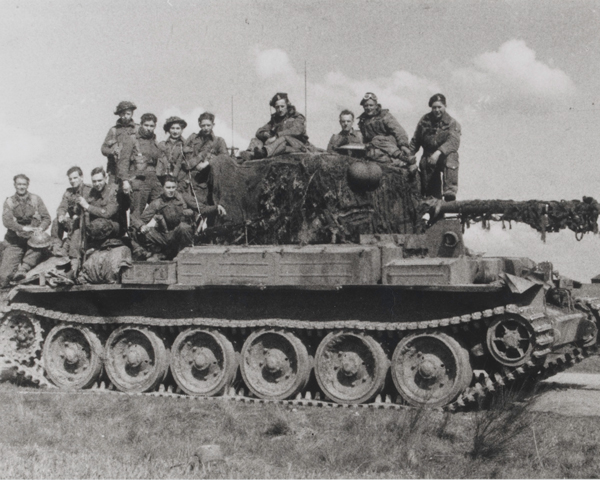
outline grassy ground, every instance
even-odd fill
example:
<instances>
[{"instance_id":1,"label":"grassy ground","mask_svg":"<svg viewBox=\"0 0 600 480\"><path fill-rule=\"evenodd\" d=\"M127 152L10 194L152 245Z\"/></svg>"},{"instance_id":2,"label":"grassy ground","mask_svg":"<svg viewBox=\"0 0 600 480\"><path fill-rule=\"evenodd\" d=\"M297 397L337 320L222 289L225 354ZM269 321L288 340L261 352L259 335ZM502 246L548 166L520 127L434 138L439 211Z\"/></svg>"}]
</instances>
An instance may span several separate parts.
<instances>
[{"instance_id":1,"label":"grassy ground","mask_svg":"<svg viewBox=\"0 0 600 480\"><path fill-rule=\"evenodd\" d=\"M229 401L202 401L114 395L38 394L33 390L21 395L13 385L1 385L0 390L0 476L14 478L163 478L168 477L191 478L215 477L219 478L264 477L292 478L426 478L494 478L498 477L531 478L596 478L600 469L600 418L566 418L549 414L533 414L525 404L509 409L455 414L417 410L400 411L304 408L296 409L267 405L246 405ZM227 461L211 465L209 469L189 467L194 454L205 444L219 444Z\"/></svg>"}]
</instances>

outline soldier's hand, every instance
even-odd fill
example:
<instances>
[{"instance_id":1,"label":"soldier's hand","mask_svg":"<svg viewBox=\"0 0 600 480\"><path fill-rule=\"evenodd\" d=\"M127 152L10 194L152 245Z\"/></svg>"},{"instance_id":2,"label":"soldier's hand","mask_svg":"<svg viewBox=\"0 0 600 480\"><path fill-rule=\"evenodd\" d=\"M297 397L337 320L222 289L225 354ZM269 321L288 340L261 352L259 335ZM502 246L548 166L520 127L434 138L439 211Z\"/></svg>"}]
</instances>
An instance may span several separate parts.
<instances>
[{"instance_id":1,"label":"soldier's hand","mask_svg":"<svg viewBox=\"0 0 600 480\"><path fill-rule=\"evenodd\" d=\"M66 216L64 215L60 215L58 218L58 222L62 224L66 222Z\"/></svg>"},{"instance_id":2,"label":"soldier's hand","mask_svg":"<svg viewBox=\"0 0 600 480\"><path fill-rule=\"evenodd\" d=\"M438 150L436 150L429 158L429 162L431 165L436 164L441 154L442 153Z\"/></svg>"},{"instance_id":3,"label":"soldier's hand","mask_svg":"<svg viewBox=\"0 0 600 480\"><path fill-rule=\"evenodd\" d=\"M217 212L219 216L226 216L227 214L226 210L225 209L221 204L217 205Z\"/></svg>"},{"instance_id":4,"label":"soldier's hand","mask_svg":"<svg viewBox=\"0 0 600 480\"><path fill-rule=\"evenodd\" d=\"M194 213L192 209L184 209L183 211L183 215L187 217L189 217L193 216L193 212Z\"/></svg>"},{"instance_id":5,"label":"soldier's hand","mask_svg":"<svg viewBox=\"0 0 600 480\"><path fill-rule=\"evenodd\" d=\"M147 225L143 225L140 229L141 233L145 234L146 233L150 230L150 227Z\"/></svg>"},{"instance_id":6,"label":"soldier's hand","mask_svg":"<svg viewBox=\"0 0 600 480\"><path fill-rule=\"evenodd\" d=\"M273 136L269 138L265 141L265 145L269 145L273 143L277 138L277 136Z\"/></svg>"},{"instance_id":7,"label":"soldier's hand","mask_svg":"<svg viewBox=\"0 0 600 480\"><path fill-rule=\"evenodd\" d=\"M198 171L201 171L209 166L209 161L205 159L196 165L195 169Z\"/></svg>"},{"instance_id":8,"label":"soldier's hand","mask_svg":"<svg viewBox=\"0 0 600 480\"><path fill-rule=\"evenodd\" d=\"M77 201L78 203L83 209L87 210L89 207L89 203L82 197L78 197Z\"/></svg>"},{"instance_id":9,"label":"soldier's hand","mask_svg":"<svg viewBox=\"0 0 600 480\"><path fill-rule=\"evenodd\" d=\"M126 180L122 182L122 189L123 193L127 194L131 193L132 188L130 182Z\"/></svg>"},{"instance_id":10,"label":"soldier's hand","mask_svg":"<svg viewBox=\"0 0 600 480\"><path fill-rule=\"evenodd\" d=\"M33 232L35 230L34 227L28 226L24 226L23 229L24 232Z\"/></svg>"}]
</instances>

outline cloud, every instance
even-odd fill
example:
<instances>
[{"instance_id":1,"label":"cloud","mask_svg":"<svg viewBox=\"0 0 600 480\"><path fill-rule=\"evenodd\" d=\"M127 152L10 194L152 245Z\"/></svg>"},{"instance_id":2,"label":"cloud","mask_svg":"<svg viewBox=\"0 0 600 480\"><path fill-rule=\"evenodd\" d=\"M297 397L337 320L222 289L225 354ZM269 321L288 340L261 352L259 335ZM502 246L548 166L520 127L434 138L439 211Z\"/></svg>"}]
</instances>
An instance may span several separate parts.
<instances>
[{"instance_id":1,"label":"cloud","mask_svg":"<svg viewBox=\"0 0 600 480\"><path fill-rule=\"evenodd\" d=\"M562 102L574 94L575 86L572 80L565 72L558 68L554 68L536 58L536 54L534 50L528 47L524 41L512 39L506 42L499 47L498 51L483 53L474 58L471 66L455 69L452 73L452 81L468 95L476 99L472 103L480 108L500 106L507 104L517 106L525 102L525 108L536 106L544 108L556 101Z\"/></svg>"},{"instance_id":2,"label":"cloud","mask_svg":"<svg viewBox=\"0 0 600 480\"><path fill-rule=\"evenodd\" d=\"M254 52L256 56L256 68L257 72L261 78L268 78L279 75L295 75L296 73L286 52L280 49L271 49L261 50L255 47Z\"/></svg>"}]
</instances>

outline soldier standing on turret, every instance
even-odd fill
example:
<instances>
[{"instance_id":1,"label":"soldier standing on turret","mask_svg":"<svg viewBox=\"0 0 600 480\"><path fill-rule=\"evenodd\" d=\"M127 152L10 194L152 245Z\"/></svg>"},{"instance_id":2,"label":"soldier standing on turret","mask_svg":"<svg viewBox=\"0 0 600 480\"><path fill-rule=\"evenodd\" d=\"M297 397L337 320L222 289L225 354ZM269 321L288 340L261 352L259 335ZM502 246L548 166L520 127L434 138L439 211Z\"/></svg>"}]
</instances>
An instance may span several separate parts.
<instances>
[{"instance_id":1,"label":"soldier standing on turret","mask_svg":"<svg viewBox=\"0 0 600 480\"><path fill-rule=\"evenodd\" d=\"M133 102L125 101L121 101L117 106L114 114L120 116L115 125L110 129L105 139L101 149L103 155L107 157L108 161L106 170L110 180L113 184L116 180L123 180L118 177L129 172L131 158L134 150L135 141L134 139L140 126L133 121L133 112L137 107Z\"/></svg>"},{"instance_id":2,"label":"soldier standing on turret","mask_svg":"<svg viewBox=\"0 0 600 480\"><path fill-rule=\"evenodd\" d=\"M164 155L166 172L159 172L159 177L170 175L177 179L178 183L187 177L186 172L182 170L182 162L185 160L183 132L187 125L186 121L176 116L172 116L167 119L162 129L169 135L168 139L159 143L159 147ZM164 185L164 177L162 182Z\"/></svg>"}]
</instances>

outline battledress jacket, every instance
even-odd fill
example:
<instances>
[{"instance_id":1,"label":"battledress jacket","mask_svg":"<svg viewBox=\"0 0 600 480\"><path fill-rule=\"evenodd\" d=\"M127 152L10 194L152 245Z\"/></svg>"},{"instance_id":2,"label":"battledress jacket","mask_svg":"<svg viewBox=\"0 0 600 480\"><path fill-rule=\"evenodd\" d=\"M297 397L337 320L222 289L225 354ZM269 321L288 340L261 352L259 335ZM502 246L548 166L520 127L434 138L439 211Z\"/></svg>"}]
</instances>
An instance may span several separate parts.
<instances>
[{"instance_id":1,"label":"battledress jacket","mask_svg":"<svg viewBox=\"0 0 600 480\"><path fill-rule=\"evenodd\" d=\"M408 147L409 143L408 135L404 129L392 114L386 109L379 109L374 116L369 116L364 113L358 117L358 125L362 134L364 143L368 143L372 141L374 137L379 136L387 137L391 140L392 138L399 150L402 146Z\"/></svg>"},{"instance_id":2,"label":"battledress jacket","mask_svg":"<svg viewBox=\"0 0 600 480\"><path fill-rule=\"evenodd\" d=\"M294 107L289 107L286 115L282 118L274 114L271 116L271 120L265 125L257 130L255 137L264 142L273 136L283 137L286 136L290 136L299 140L303 143L308 144L308 137L306 134L305 118L302 114L298 113Z\"/></svg>"},{"instance_id":3,"label":"battledress jacket","mask_svg":"<svg viewBox=\"0 0 600 480\"><path fill-rule=\"evenodd\" d=\"M192 133L185 143L185 150L187 161L187 165L190 170L193 169L210 155L216 156L228 153L227 146L224 139L215 135L212 131L209 136L204 136L199 133ZM184 163L183 167L185 170L186 166Z\"/></svg>"},{"instance_id":4,"label":"battledress jacket","mask_svg":"<svg viewBox=\"0 0 600 480\"><path fill-rule=\"evenodd\" d=\"M138 218L132 219L135 227L138 228L149 223L156 215L160 214L164 217L170 231L177 226L180 222L188 220L187 215L183 212L186 210L192 210L197 211L196 205L191 204L177 191L174 197L169 198L164 194L147 205L142 215Z\"/></svg>"},{"instance_id":5,"label":"battledress jacket","mask_svg":"<svg viewBox=\"0 0 600 480\"><path fill-rule=\"evenodd\" d=\"M185 178L185 171L182 171L182 164L185 159L185 153L184 151L185 143L182 137L175 140L170 138L165 141L161 141L158 146L163 153L165 162L166 172L160 172L162 173L171 175L179 181Z\"/></svg>"},{"instance_id":6,"label":"battledress jacket","mask_svg":"<svg viewBox=\"0 0 600 480\"><path fill-rule=\"evenodd\" d=\"M140 126L132 120L126 123L121 120L123 119L118 119L115 126L110 129L102 145L101 150L102 154L108 158L107 172L112 178L115 177L120 180L118 173L119 171L123 173L128 172L132 155L135 148L135 137ZM115 156L115 150L118 146L121 150L118 156Z\"/></svg>"},{"instance_id":7,"label":"battledress jacket","mask_svg":"<svg viewBox=\"0 0 600 480\"><path fill-rule=\"evenodd\" d=\"M338 147L350 144L362 144L363 140L361 132L357 130L353 129L351 131L347 132L343 130L337 134L333 134L328 144L327 151L331 153L334 153Z\"/></svg>"},{"instance_id":8,"label":"battledress jacket","mask_svg":"<svg viewBox=\"0 0 600 480\"><path fill-rule=\"evenodd\" d=\"M461 128L460 124L445 111L442 116L438 121L431 112L422 117L417 125L415 133L410 144L410 148L413 155L418 152L421 147L423 148L423 155L429 157L438 149L444 156L457 152L460 144Z\"/></svg>"},{"instance_id":9,"label":"battledress jacket","mask_svg":"<svg viewBox=\"0 0 600 480\"><path fill-rule=\"evenodd\" d=\"M101 192L94 188L93 187L85 198L89 204L88 212L90 218L90 222L97 218L101 218L109 220L118 224L118 216L119 206L117 198L118 192L118 187L114 184L106 184Z\"/></svg>"},{"instance_id":10,"label":"battledress jacket","mask_svg":"<svg viewBox=\"0 0 600 480\"><path fill-rule=\"evenodd\" d=\"M82 197L87 198L92 189L91 185L83 184L76 188L71 187L67 188L64 194L57 210L57 217L69 215L70 219L79 214L80 207L77 201L78 197Z\"/></svg>"},{"instance_id":11,"label":"battledress jacket","mask_svg":"<svg viewBox=\"0 0 600 480\"><path fill-rule=\"evenodd\" d=\"M5 237L6 241L13 242L20 238L26 238L30 235L23 230L25 226L37 227L44 231L51 225L51 217L44 203L40 197L29 192L22 196L15 193L13 196L7 198L4 204L2 218L4 226L7 230Z\"/></svg>"}]
</instances>

